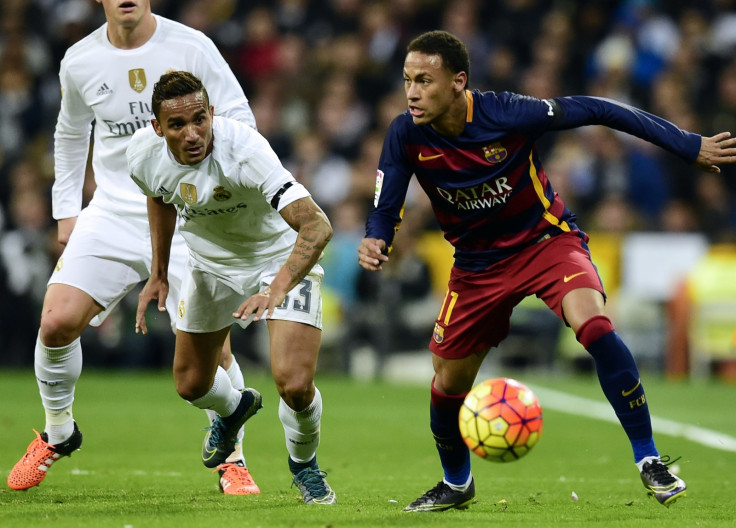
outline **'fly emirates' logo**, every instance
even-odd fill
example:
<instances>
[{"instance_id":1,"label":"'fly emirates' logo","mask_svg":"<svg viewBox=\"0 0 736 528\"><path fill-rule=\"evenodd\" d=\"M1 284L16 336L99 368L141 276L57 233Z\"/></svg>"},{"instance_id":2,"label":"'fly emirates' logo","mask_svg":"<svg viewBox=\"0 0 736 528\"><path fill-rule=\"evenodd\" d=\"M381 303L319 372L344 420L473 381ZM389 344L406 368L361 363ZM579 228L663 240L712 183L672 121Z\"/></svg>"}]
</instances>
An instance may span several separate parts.
<instances>
[{"instance_id":1,"label":"'fly emirates' logo","mask_svg":"<svg viewBox=\"0 0 736 528\"><path fill-rule=\"evenodd\" d=\"M213 209L204 207L195 209L188 205L184 205L180 210L180 215L186 222L196 217L201 217L235 213L243 209L247 208L247 204L242 202L233 206L225 208Z\"/></svg>"},{"instance_id":2,"label":"'fly emirates' logo","mask_svg":"<svg viewBox=\"0 0 736 528\"><path fill-rule=\"evenodd\" d=\"M507 178L501 177L492 181L466 188L448 190L440 187L436 187L438 194L449 203L456 206L458 210L465 210L484 209L491 208L497 205L505 204L508 197L512 191L512 187L507 184Z\"/></svg>"},{"instance_id":3,"label":"'fly emirates' logo","mask_svg":"<svg viewBox=\"0 0 736 528\"><path fill-rule=\"evenodd\" d=\"M141 101L132 101L128 103L129 119L122 121L116 121L105 119L102 120L107 128L110 136L128 136L133 135L138 129L148 127L153 116L150 103Z\"/></svg>"}]
</instances>

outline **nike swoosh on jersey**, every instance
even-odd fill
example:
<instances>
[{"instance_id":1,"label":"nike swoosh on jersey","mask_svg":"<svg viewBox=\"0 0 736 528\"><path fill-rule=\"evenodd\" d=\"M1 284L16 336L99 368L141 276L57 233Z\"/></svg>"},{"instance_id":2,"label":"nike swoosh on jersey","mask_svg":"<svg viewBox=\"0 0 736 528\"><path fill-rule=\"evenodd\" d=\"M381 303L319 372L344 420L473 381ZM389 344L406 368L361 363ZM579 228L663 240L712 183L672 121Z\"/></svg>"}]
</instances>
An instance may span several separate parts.
<instances>
[{"instance_id":1,"label":"nike swoosh on jersey","mask_svg":"<svg viewBox=\"0 0 736 528\"><path fill-rule=\"evenodd\" d=\"M580 272L567 276L569 275L565 275L563 278L563 282L566 283L576 277L588 273L585 271L581 272Z\"/></svg>"},{"instance_id":2,"label":"nike swoosh on jersey","mask_svg":"<svg viewBox=\"0 0 736 528\"><path fill-rule=\"evenodd\" d=\"M633 393L633 392L637 390L641 384L641 382L639 379L637 383L635 386L635 387L628 391L621 390L623 391L621 393L623 397L626 397Z\"/></svg>"},{"instance_id":3,"label":"nike swoosh on jersey","mask_svg":"<svg viewBox=\"0 0 736 528\"><path fill-rule=\"evenodd\" d=\"M435 155L425 156L420 152L418 156L419 161L426 161L436 159L443 156L445 155L443 153Z\"/></svg>"}]
</instances>

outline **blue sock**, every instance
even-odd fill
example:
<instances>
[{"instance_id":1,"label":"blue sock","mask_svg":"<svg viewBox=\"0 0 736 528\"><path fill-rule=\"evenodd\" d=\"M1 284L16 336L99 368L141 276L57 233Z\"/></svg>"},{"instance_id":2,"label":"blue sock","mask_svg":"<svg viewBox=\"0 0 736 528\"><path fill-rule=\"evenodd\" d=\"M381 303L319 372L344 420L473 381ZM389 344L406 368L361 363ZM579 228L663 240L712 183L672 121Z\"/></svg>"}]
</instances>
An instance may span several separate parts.
<instances>
[{"instance_id":1,"label":"blue sock","mask_svg":"<svg viewBox=\"0 0 736 528\"><path fill-rule=\"evenodd\" d=\"M659 456L659 455L652 437L645 439L631 439L631 443L634 454L634 458L635 462L639 462L644 458L650 456Z\"/></svg>"},{"instance_id":2,"label":"blue sock","mask_svg":"<svg viewBox=\"0 0 736 528\"><path fill-rule=\"evenodd\" d=\"M311 468L315 470L320 469L317 463L316 454L309 462L303 463L297 462L292 459L290 455L288 458L289 467L291 472L295 475L305 468Z\"/></svg>"},{"instance_id":3,"label":"blue sock","mask_svg":"<svg viewBox=\"0 0 736 528\"><path fill-rule=\"evenodd\" d=\"M469 449L461 437L458 422L458 413L464 397L444 395L443 403L449 403L441 408L435 405L437 394L433 392L433 401L430 407L430 425L436 444L437 449L444 472L444 478L449 483L460 486L466 484L471 470Z\"/></svg>"},{"instance_id":4,"label":"blue sock","mask_svg":"<svg viewBox=\"0 0 736 528\"><path fill-rule=\"evenodd\" d=\"M594 359L601 388L614 410L631 443L636 463L646 456L659 456L653 440L651 421L647 402L637 366L632 354L615 331L609 331L585 347Z\"/></svg>"}]
</instances>

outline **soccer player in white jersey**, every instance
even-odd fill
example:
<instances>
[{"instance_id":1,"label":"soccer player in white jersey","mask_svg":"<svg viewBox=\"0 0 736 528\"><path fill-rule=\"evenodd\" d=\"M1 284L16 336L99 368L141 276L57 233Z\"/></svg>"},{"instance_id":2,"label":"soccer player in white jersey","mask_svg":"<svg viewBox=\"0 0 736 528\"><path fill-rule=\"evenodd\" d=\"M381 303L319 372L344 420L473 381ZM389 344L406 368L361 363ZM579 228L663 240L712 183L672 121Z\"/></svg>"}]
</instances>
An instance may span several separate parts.
<instances>
[{"instance_id":1,"label":"soccer player in white jersey","mask_svg":"<svg viewBox=\"0 0 736 528\"><path fill-rule=\"evenodd\" d=\"M321 281L324 273L318 261L333 232L329 221L307 192L282 165L266 140L255 130L232 119L216 116L203 83L189 71L164 73L153 89L153 126L136 132L126 152L131 176L147 197L153 252L152 274L140 295L135 330L146 332L145 311L149 302L156 299L161 310L168 298L167 259L176 222L191 252L179 299L174 368L175 385L180 396L199 408L214 408L220 415L204 439L203 454L204 465L213 466L229 452L232 428L249 417L255 405L252 395L236 391L217 362L218 352L234 320L246 327L252 320L267 319L272 373L280 398L278 413L284 429L290 470L306 504L335 505L336 498L317 463L316 452L320 437L322 398L314 383L321 337Z\"/></svg>"},{"instance_id":2,"label":"soccer player in white jersey","mask_svg":"<svg viewBox=\"0 0 736 528\"><path fill-rule=\"evenodd\" d=\"M151 13L150 0L96 0L103 5L107 23L67 50L59 74L63 96L55 133L55 182L53 188L53 217L58 220L59 241L67 246L48 283L35 352L35 370L46 417L45 431L37 436L7 479L12 489L27 489L41 483L51 463L81 447L82 438L71 413L75 387L82 368L81 334L88 324L98 325L132 288L150 275L151 250L145 198L130 178L124 153L135 130L150 125L152 84L168 69L189 69L207 82L219 113L255 127L255 119L240 85L213 42L200 32ZM239 442L234 453L219 469L220 487L227 494L248 494L260 492L246 468ZM175 236L168 283L174 292L179 288L186 261L186 247L180 235ZM89 206L82 210L82 191L93 120L94 124L93 168L97 187ZM229 350L229 338L223 348L221 363L237 388L244 389L242 372ZM173 327L176 305L168 305ZM210 411L210 421L216 414Z\"/></svg>"}]
</instances>

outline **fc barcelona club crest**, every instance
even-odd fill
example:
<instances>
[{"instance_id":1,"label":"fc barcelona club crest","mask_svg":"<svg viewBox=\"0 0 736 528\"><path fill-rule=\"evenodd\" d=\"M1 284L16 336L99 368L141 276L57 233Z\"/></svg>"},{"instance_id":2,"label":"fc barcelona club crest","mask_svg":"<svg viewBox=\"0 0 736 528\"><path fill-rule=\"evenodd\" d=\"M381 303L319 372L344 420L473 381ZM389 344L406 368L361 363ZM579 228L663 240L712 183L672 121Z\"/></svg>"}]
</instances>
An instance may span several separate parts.
<instances>
[{"instance_id":1,"label":"fc barcelona club crest","mask_svg":"<svg viewBox=\"0 0 736 528\"><path fill-rule=\"evenodd\" d=\"M501 162L505 160L508 154L507 150L499 143L497 142L482 148L484 155L487 161L492 164L496 164Z\"/></svg>"},{"instance_id":2,"label":"fc barcelona club crest","mask_svg":"<svg viewBox=\"0 0 736 528\"><path fill-rule=\"evenodd\" d=\"M138 68L129 70L128 74L129 78L129 83L132 89L139 93L145 89L147 84L145 72L143 68Z\"/></svg>"},{"instance_id":3,"label":"fc barcelona club crest","mask_svg":"<svg viewBox=\"0 0 736 528\"><path fill-rule=\"evenodd\" d=\"M197 201L197 190L195 185L187 183L180 183L180 193L182 198L186 203L190 205L194 205Z\"/></svg>"},{"instance_id":4,"label":"fc barcelona club crest","mask_svg":"<svg viewBox=\"0 0 736 528\"><path fill-rule=\"evenodd\" d=\"M444 339L444 328L437 323L435 323L434 331L433 333L433 337L434 341L438 343L442 343Z\"/></svg>"}]
</instances>

